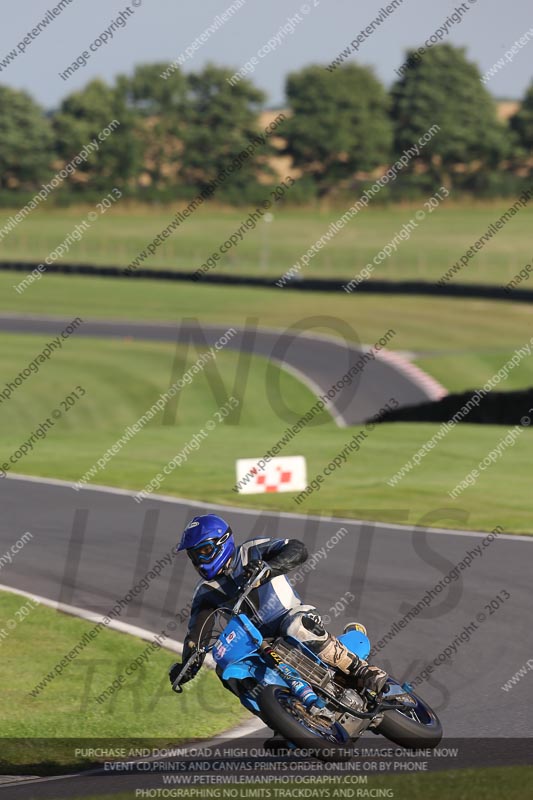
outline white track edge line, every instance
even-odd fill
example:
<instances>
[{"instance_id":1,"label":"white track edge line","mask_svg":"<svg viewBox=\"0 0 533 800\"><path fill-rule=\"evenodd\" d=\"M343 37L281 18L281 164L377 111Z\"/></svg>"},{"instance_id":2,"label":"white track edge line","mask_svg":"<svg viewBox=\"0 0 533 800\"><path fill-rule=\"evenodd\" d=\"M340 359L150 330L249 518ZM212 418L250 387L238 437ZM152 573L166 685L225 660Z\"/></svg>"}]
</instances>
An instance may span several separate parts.
<instances>
[{"instance_id":1,"label":"white track edge line","mask_svg":"<svg viewBox=\"0 0 533 800\"><path fill-rule=\"evenodd\" d=\"M260 514L278 515L284 518L301 520L310 519L325 522L331 522L355 525L371 525L385 532L398 531L405 533L420 533L461 536L475 538L485 537L491 531L469 531L457 529L447 529L435 527L428 528L376 521L311 514L307 515L261 508L254 509L235 506L211 503L204 501L167 495L153 494L150 497L159 502L190 506L196 505L207 508L229 511L244 515L256 516ZM74 482L59 479L25 475L14 473L9 473L5 480L14 480L31 482L68 488L78 492L89 491L120 495L135 498L139 492L131 490L101 485L93 484L77 489ZM533 542L533 534L499 534L497 538L501 540L528 542Z\"/></svg>"}]
</instances>

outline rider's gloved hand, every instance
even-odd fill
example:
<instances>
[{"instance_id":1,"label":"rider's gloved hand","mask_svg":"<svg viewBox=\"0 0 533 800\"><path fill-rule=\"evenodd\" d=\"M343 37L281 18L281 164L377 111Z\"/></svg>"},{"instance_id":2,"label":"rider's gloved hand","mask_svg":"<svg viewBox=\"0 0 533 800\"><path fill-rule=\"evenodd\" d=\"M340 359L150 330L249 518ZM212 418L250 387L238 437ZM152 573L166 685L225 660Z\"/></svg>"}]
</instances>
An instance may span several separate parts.
<instances>
[{"instance_id":1,"label":"rider's gloved hand","mask_svg":"<svg viewBox=\"0 0 533 800\"><path fill-rule=\"evenodd\" d=\"M169 680L173 686L174 682L183 668L183 662L176 662L169 668ZM180 685L186 683L195 677L198 670L191 669L183 676Z\"/></svg>"},{"instance_id":2,"label":"rider's gloved hand","mask_svg":"<svg viewBox=\"0 0 533 800\"><path fill-rule=\"evenodd\" d=\"M253 588L258 588L269 581L271 577L271 571L267 563L260 559L252 560L244 567L244 575L247 580L257 571L265 567L269 568L262 578L253 584Z\"/></svg>"}]
</instances>

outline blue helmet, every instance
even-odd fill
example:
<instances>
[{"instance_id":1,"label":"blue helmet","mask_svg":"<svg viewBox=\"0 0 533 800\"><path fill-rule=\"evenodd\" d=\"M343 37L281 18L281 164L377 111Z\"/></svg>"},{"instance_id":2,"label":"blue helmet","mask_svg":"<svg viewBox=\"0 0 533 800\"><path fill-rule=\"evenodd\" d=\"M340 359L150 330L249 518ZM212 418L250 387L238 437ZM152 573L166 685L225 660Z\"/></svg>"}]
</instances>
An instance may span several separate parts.
<instances>
[{"instance_id":1,"label":"blue helmet","mask_svg":"<svg viewBox=\"0 0 533 800\"><path fill-rule=\"evenodd\" d=\"M222 572L235 552L235 543L231 528L222 518L212 514L208 514L194 517L188 524L183 532L181 540L174 550L175 554L185 549L198 573L207 580L212 580Z\"/></svg>"}]
</instances>

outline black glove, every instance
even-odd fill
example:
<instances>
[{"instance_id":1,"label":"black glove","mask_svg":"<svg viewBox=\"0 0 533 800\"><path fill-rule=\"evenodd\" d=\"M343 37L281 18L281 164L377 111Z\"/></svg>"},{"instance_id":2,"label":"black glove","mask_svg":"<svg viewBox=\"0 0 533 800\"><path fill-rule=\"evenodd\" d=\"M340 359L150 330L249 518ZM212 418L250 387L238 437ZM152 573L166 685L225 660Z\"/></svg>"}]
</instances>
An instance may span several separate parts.
<instances>
[{"instance_id":1,"label":"black glove","mask_svg":"<svg viewBox=\"0 0 533 800\"><path fill-rule=\"evenodd\" d=\"M253 584L253 588L257 588L266 583L271 579L271 570L267 563L259 559L255 560L252 560L245 566L243 571L244 575L247 580L256 572L260 569L267 567L267 572L261 578Z\"/></svg>"},{"instance_id":2,"label":"black glove","mask_svg":"<svg viewBox=\"0 0 533 800\"><path fill-rule=\"evenodd\" d=\"M172 685L180 673L183 667L183 662L176 662L169 668L169 679ZM199 668L191 668L185 674L182 678L180 685L186 683L194 678L197 673Z\"/></svg>"}]
</instances>

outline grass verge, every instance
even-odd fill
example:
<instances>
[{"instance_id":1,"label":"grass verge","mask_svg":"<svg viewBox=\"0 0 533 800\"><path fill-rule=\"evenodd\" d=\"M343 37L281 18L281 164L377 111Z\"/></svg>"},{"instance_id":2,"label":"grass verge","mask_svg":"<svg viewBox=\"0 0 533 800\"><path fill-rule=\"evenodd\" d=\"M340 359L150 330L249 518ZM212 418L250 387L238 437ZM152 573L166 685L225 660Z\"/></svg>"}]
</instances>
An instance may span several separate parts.
<instances>
[{"instance_id":1,"label":"grass verge","mask_svg":"<svg viewBox=\"0 0 533 800\"><path fill-rule=\"evenodd\" d=\"M426 217L413 232L409 240L401 242L392 255L374 269L374 278L438 280L512 204L510 200L463 205L445 203L430 214L422 201L386 207L372 207L362 212L317 254L302 272L305 277L354 277L412 219L416 222L416 211L425 209ZM238 244L222 257L217 266L219 272L280 276L295 264L344 212L344 208L326 210L285 208L273 207L274 219L269 224L261 220ZM157 208L129 205L109 211L95 222L79 241L72 244L64 259L70 263L92 263L125 266L137 257L174 217L176 207ZM252 209L213 208L206 204L191 217L143 263L143 267L165 268L193 272L241 226ZM486 282L505 284L531 259L529 213L525 211L518 214L453 278L453 282ZM2 241L3 259L43 261L88 214L89 207L72 207L68 209L43 209L32 214ZM0 226L16 211L1 209Z\"/></svg>"},{"instance_id":2,"label":"grass verge","mask_svg":"<svg viewBox=\"0 0 533 800\"><path fill-rule=\"evenodd\" d=\"M397 800L473 800L522 800L533 793L533 767L515 767L495 768L462 770L422 775L405 775L375 778L370 776L366 785L320 783L304 784L251 784L240 787L227 787L233 798L274 798L319 797L323 800L342 797L393 798ZM142 796L132 791L118 794L83 796L84 800L131 800ZM175 792L186 792L186 788L175 785ZM186 797L185 793L176 796ZM301 791L308 791L307 796ZM75 795L71 800L77 800Z\"/></svg>"},{"instance_id":3,"label":"grass verge","mask_svg":"<svg viewBox=\"0 0 533 800\"><path fill-rule=\"evenodd\" d=\"M136 637L105 629L35 698L30 692L65 654L94 626L90 623L55 611L15 594L0 591L0 628L8 634L1 641L2 664L9 681L4 685L0 700L0 713L2 720L2 750L0 756L0 774L38 774L87 766L96 760L75 756L75 746L87 747L87 740L93 740L92 747L99 746L106 740L125 741L134 739L137 746L153 746L154 738L175 742L206 738L240 723L245 713L235 697L223 688L213 672L204 669L186 692L178 696L171 692L167 674L169 666L176 658L173 652L156 649L109 700L99 704L96 699L146 648L148 643Z\"/></svg>"}]
</instances>

